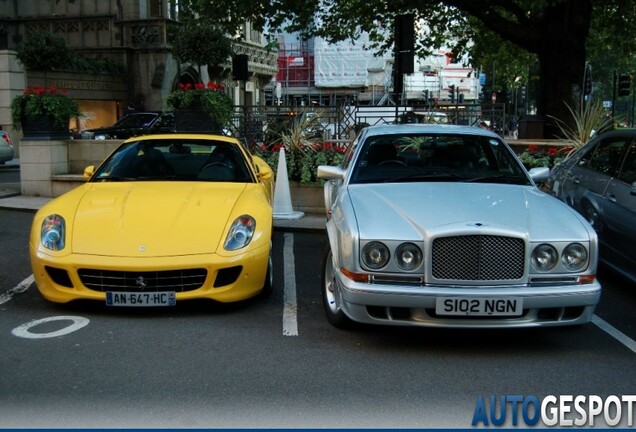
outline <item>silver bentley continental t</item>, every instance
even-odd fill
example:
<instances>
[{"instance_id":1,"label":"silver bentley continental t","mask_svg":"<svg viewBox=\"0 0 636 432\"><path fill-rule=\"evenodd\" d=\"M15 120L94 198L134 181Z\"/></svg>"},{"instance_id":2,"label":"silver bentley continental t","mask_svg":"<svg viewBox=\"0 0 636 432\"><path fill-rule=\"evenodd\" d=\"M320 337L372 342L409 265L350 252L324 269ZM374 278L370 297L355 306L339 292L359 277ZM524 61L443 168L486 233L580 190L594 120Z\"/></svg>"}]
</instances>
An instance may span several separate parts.
<instances>
[{"instance_id":1,"label":"silver bentley continental t","mask_svg":"<svg viewBox=\"0 0 636 432\"><path fill-rule=\"evenodd\" d=\"M535 184L548 178L549 168L525 169L509 146L496 134L480 128L445 125L411 125L372 126L362 130L350 147L341 166L319 166L318 177L327 180L324 187L329 245L323 264L322 298L328 322L338 327L348 327L354 322L371 324L477 328L577 325L589 322L602 292L596 277L598 254L597 236L590 224L572 208L540 190Z\"/></svg>"}]
</instances>

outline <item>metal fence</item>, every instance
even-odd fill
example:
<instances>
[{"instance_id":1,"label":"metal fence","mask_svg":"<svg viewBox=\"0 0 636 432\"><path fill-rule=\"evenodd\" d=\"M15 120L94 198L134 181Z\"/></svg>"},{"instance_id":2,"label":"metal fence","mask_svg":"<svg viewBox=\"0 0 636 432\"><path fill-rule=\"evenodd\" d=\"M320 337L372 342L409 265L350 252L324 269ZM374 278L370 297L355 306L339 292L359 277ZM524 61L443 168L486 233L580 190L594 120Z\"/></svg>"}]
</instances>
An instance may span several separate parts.
<instances>
[{"instance_id":1,"label":"metal fence","mask_svg":"<svg viewBox=\"0 0 636 432\"><path fill-rule=\"evenodd\" d=\"M508 128L505 104L494 104L490 105L449 105L432 107L344 105L337 107L260 106L235 106L230 127L232 135L239 137L250 147L272 144L277 139L276 132L281 132L308 116L318 117L319 130L315 131L323 140L334 142L352 140L362 127L371 125L401 123L428 123L432 122L465 125L485 126L504 134Z\"/></svg>"}]
</instances>

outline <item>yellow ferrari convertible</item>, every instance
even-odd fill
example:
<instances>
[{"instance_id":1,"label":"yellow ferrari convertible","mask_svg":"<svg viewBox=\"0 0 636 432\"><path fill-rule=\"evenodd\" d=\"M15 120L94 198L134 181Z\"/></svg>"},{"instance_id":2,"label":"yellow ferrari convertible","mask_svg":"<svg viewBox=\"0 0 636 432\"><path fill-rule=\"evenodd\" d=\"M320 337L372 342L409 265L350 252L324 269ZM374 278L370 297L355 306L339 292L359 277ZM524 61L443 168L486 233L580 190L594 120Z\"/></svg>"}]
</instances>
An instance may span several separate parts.
<instances>
[{"instance_id":1,"label":"yellow ferrari convertible","mask_svg":"<svg viewBox=\"0 0 636 432\"><path fill-rule=\"evenodd\" d=\"M111 306L173 306L178 301L202 298L231 303L272 291L272 220L273 172L265 162L245 149L237 139L220 135L194 134L164 134L131 138L123 143L97 168L90 166L85 170L85 184L53 200L38 211L34 218L30 238L30 254L33 273L40 293L49 301L63 303L79 299L97 300Z\"/></svg>"}]
</instances>

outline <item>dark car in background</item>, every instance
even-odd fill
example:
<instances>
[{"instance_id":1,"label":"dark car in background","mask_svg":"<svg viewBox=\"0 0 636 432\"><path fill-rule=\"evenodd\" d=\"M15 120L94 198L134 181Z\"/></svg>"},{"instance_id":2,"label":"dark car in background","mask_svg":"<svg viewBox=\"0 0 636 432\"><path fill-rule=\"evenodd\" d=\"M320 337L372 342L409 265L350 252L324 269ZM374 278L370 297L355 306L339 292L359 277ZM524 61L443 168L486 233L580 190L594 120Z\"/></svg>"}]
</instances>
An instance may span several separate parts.
<instances>
[{"instance_id":1,"label":"dark car in background","mask_svg":"<svg viewBox=\"0 0 636 432\"><path fill-rule=\"evenodd\" d=\"M636 283L636 255L633 248L636 243L636 129L619 129L599 134L552 169L549 180L549 187L554 195L580 212L590 223L598 234L600 246L600 260L624 276Z\"/></svg>"},{"instance_id":2,"label":"dark car in background","mask_svg":"<svg viewBox=\"0 0 636 432\"><path fill-rule=\"evenodd\" d=\"M85 130L81 132L81 139L95 139L99 140L108 139L127 139L134 136L170 132L174 130L174 116L172 113L150 112L134 112L124 116L111 126Z\"/></svg>"},{"instance_id":3,"label":"dark car in background","mask_svg":"<svg viewBox=\"0 0 636 432\"><path fill-rule=\"evenodd\" d=\"M8 133L4 131L0 130L0 165L4 164L5 162L10 161L14 158L15 151L10 137Z\"/></svg>"}]
</instances>

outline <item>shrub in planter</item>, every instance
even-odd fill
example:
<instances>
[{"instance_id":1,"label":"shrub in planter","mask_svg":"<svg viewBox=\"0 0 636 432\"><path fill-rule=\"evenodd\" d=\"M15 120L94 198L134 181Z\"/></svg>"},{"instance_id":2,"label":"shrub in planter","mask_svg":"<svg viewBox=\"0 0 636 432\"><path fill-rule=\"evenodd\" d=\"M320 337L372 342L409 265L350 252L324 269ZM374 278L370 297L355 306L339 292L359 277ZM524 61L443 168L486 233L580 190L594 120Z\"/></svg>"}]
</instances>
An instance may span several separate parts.
<instances>
[{"instance_id":1,"label":"shrub in planter","mask_svg":"<svg viewBox=\"0 0 636 432\"><path fill-rule=\"evenodd\" d=\"M40 87L29 87L24 90L23 94L14 98L11 105L12 118L14 126L18 129L23 129L26 137L31 133L38 133L42 132L46 135L48 131L52 131L68 135L70 119L81 115L78 104L66 94L66 90L53 87L46 88Z\"/></svg>"},{"instance_id":2,"label":"shrub in planter","mask_svg":"<svg viewBox=\"0 0 636 432\"><path fill-rule=\"evenodd\" d=\"M328 149L322 150L311 150L303 151L285 152L289 180L291 181L309 184L320 182L316 176L317 167L320 165L339 165L344 156L342 151ZM254 150L255 154L265 160L276 173L278 166L278 162L281 146L272 146L268 148L261 148Z\"/></svg>"},{"instance_id":3,"label":"shrub in planter","mask_svg":"<svg viewBox=\"0 0 636 432\"><path fill-rule=\"evenodd\" d=\"M200 126L199 116L196 120L200 131L205 130L219 131L230 122L233 108L233 104L231 99L225 92L224 86L210 82L206 83L208 84L198 83L193 86L189 84L179 84L178 89L174 91L168 96L167 103L170 108L175 111L175 121L177 130L193 130L191 126L180 127L179 122L179 112L188 111L192 113L198 112L205 114L209 120L207 127Z\"/></svg>"},{"instance_id":4,"label":"shrub in planter","mask_svg":"<svg viewBox=\"0 0 636 432\"><path fill-rule=\"evenodd\" d=\"M556 164L565 159L573 147L565 147L561 148L551 147L542 147L535 145L531 145L519 155L520 160L528 170L537 167L546 167L551 168Z\"/></svg>"}]
</instances>

